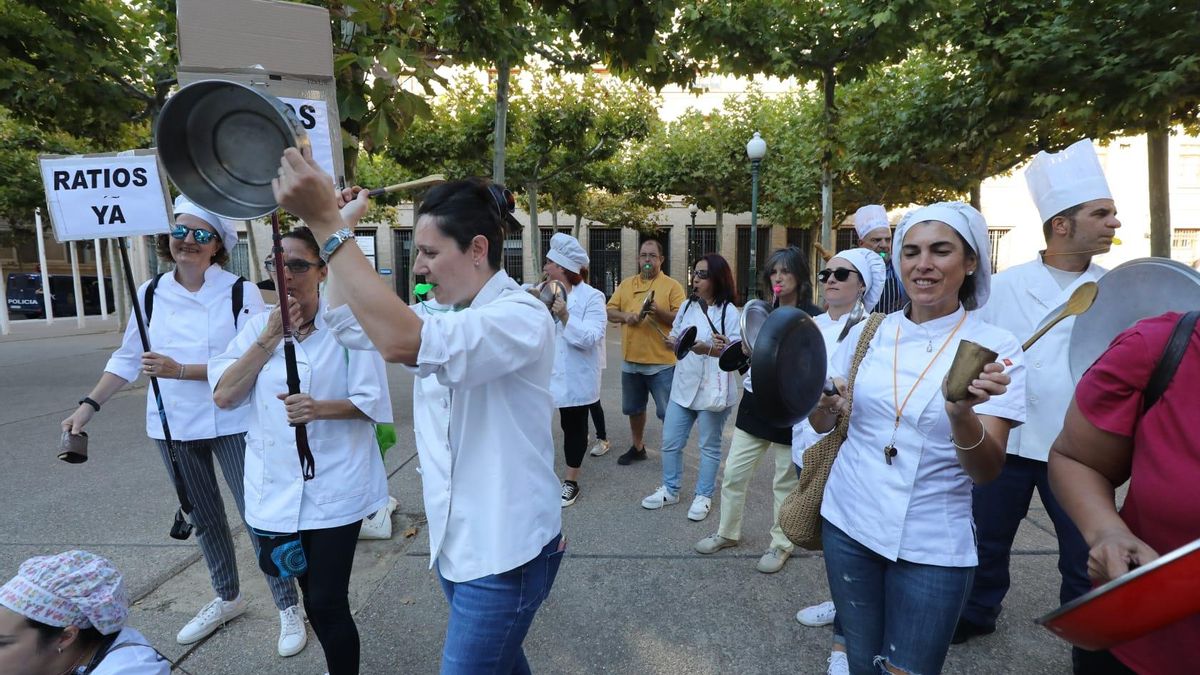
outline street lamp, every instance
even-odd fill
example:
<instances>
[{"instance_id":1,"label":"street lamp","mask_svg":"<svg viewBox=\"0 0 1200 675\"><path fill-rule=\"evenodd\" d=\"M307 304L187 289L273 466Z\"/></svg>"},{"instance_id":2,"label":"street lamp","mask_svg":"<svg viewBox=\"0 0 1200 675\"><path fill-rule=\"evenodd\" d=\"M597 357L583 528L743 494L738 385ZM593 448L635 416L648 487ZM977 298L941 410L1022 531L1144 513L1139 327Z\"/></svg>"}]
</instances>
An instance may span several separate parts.
<instances>
[{"instance_id":1,"label":"street lamp","mask_svg":"<svg viewBox=\"0 0 1200 675\"><path fill-rule=\"evenodd\" d=\"M757 298L757 210L759 171L760 164L766 153L767 145L758 132L754 132L752 139L747 143L746 148L747 155L751 162L752 180L751 226L749 244L749 276L747 292L747 299Z\"/></svg>"},{"instance_id":2,"label":"street lamp","mask_svg":"<svg viewBox=\"0 0 1200 675\"><path fill-rule=\"evenodd\" d=\"M693 249L694 245L694 236L696 216L699 210L697 203L692 203L689 207L691 222L687 235L687 250L689 253L688 267L689 273L695 261L695 257Z\"/></svg>"}]
</instances>

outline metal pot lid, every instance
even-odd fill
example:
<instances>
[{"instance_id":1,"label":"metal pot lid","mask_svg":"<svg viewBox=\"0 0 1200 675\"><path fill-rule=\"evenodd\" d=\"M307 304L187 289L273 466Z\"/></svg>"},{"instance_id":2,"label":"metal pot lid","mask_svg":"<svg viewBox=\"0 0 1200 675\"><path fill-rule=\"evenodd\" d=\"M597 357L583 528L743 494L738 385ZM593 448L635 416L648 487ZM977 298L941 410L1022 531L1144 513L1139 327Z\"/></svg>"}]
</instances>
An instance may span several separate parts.
<instances>
[{"instance_id":1,"label":"metal pot lid","mask_svg":"<svg viewBox=\"0 0 1200 675\"><path fill-rule=\"evenodd\" d=\"M1141 320L1168 312L1186 312L1200 308L1200 272L1180 262L1162 258L1142 258L1126 262L1109 271L1098 280L1098 293L1094 304L1088 311L1075 318L1070 340L1069 361L1072 376L1077 383L1086 371L1100 357L1119 334Z\"/></svg>"},{"instance_id":2,"label":"metal pot lid","mask_svg":"<svg viewBox=\"0 0 1200 675\"><path fill-rule=\"evenodd\" d=\"M158 153L166 173L180 191L199 206L220 216L233 219L249 219L264 216L278 208L270 183L278 174L280 158L287 147L307 147L309 138L293 111L275 97L245 85L221 80L204 80L185 86L169 99L161 110L155 132Z\"/></svg>"},{"instance_id":3,"label":"metal pot lid","mask_svg":"<svg viewBox=\"0 0 1200 675\"><path fill-rule=\"evenodd\" d=\"M681 333L676 342L675 353L676 358L681 360L689 354L691 347L695 344L698 331L697 327L693 325L684 329Z\"/></svg>"},{"instance_id":4,"label":"metal pot lid","mask_svg":"<svg viewBox=\"0 0 1200 675\"><path fill-rule=\"evenodd\" d=\"M751 379L759 416L776 426L790 427L806 417L817 404L826 378L827 358L824 339L814 320L804 311L794 307L781 307L773 310L758 332L751 358Z\"/></svg>"}]
</instances>

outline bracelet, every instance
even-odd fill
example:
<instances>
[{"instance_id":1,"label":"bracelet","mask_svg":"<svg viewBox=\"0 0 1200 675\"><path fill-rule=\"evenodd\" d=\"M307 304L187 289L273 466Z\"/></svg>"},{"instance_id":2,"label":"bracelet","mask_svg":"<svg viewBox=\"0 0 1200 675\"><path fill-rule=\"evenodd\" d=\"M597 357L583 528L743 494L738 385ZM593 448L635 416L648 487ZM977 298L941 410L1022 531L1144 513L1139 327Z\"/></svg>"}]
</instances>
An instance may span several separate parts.
<instances>
[{"instance_id":1,"label":"bracelet","mask_svg":"<svg viewBox=\"0 0 1200 675\"><path fill-rule=\"evenodd\" d=\"M273 356L273 351L269 349L263 344L259 340L255 340L254 343L257 346L262 350L269 356Z\"/></svg>"},{"instance_id":2,"label":"bracelet","mask_svg":"<svg viewBox=\"0 0 1200 675\"><path fill-rule=\"evenodd\" d=\"M101 408L100 404L99 404L89 396L86 396L77 402L78 405L88 404L93 408L95 412L99 412Z\"/></svg>"},{"instance_id":3,"label":"bracelet","mask_svg":"<svg viewBox=\"0 0 1200 675\"><path fill-rule=\"evenodd\" d=\"M978 442L971 446L967 447L959 446L951 433L951 441L958 450L966 451L973 450L982 444L986 437L986 427L981 419L979 419L981 426L981 436Z\"/></svg>"},{"instance_id":4,"label":"bracelet","mask_svg":"<svg viewBox=\"0 0 1200 675\"><path fill-rule=\"evenodd\" d=\"M179 371L178 379L181 380L185 379L186 365L181 363Z\"/></svg>"}]
</instances>

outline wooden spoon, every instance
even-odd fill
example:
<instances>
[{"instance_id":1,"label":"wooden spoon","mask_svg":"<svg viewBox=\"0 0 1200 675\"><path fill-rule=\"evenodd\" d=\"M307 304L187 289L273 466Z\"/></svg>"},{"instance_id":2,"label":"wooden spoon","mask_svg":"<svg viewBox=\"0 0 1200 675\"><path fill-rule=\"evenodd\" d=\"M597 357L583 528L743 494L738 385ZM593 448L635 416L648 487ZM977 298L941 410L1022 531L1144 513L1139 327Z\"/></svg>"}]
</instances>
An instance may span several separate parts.
<instances>
[{"instance_id":1,"label":"wooden spoon","mask_svg":"<svg viewBox=\"0 0 1200 675\"><path fill-rule=\"evenodd\" d=\"M434 174L414 180L400 183L381 188L373 189L369 191L369 197L375 198L381 195L403 190L416 189L429 186L436 185L446 182L444 175L440 174Z\"/></svg>"},{"instance_id":2,"label":"wooden spoon","mask_svg":"<svg viewBox=\"0 0 1200 675\"><path fill-rule=\"evenodd\" d=\"M1028 351L1033 344L1058 323L1067 317L1080 315L1089 309L1097 297L1098 287L1095 281L1088 281L1076 288L1059 314L1040 329L1022 345L1022 351Z\"/></svg>"}]
</instances>

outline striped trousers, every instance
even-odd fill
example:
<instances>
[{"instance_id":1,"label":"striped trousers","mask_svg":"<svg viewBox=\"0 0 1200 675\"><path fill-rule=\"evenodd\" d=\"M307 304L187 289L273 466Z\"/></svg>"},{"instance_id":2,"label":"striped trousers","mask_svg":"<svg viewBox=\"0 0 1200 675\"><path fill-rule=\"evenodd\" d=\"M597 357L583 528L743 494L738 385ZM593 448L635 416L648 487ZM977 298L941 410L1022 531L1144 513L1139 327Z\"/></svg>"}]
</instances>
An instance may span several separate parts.
<instances>
[{"instance_id":1,"label":"striped trousers","mask_svg":"<svg viewBox=\"0 0 1200 675\"><path fill-rule=\"evenodd\" d=\"M221 598L228 601L237 597L240 591L234 544L215 472L214 459L219 463L244 525L244 475L245 433L240 433L209 439L174 442L182 480L193 509L191 516L195 535L208 568L213 588ZM276 607L281 610L300 604L298 594L293 580L264 575L270 588ZM170 476L172 471L166 442L155 439ZM251 533L250 539L257 557L258 539Z\"/></svg>"}]
</instances>

